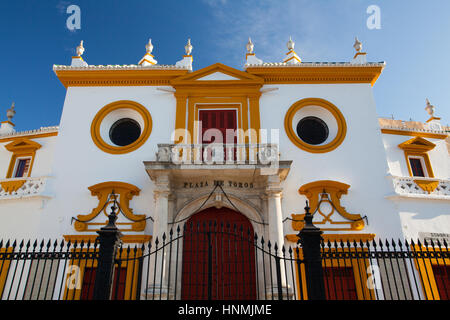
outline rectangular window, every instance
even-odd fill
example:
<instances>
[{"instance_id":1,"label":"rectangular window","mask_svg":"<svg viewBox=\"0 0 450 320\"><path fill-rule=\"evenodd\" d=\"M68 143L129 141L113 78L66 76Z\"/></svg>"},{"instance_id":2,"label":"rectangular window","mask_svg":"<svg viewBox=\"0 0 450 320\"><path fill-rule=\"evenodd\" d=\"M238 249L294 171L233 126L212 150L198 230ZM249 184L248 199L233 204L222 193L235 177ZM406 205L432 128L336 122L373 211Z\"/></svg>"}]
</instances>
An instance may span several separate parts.
<instances>
[{"instance_id":1,"label":"rectangular window","mask_svg":"<svg viewBox=\"0 0 450 320\"><path fill-rule=\"evenodd\" d=\"M440 297L441 300L450 300L450 266L443 266L433 265L432 268L436 283Z\"/></svg>"},{"instance_id":2,"label":"rectangular window","mask_svg":"<svg viewBox=\"0 0 450 320\"><path fill-rule=\"evenodd\" d=\"M15 178L22 177L26 177L28 174L30 168L31 158L21 158L23 159L18 159L16 163L16 167L14 175Z\"/></svg>"},{"instance_id":3,"label":"rectangular window","mask_svg":"<svg viewBox=\"0 0 450 320\"><path fill-rule=\"evenodd\" d=\"M424 169L422 165L422 159L420 158L409 158L411 169L413 176L420 177L426 177Z\"/></svg>"},{"instance_id":4,"label":"rectangular window","mask_svg":"<svg viewBox=\"0 0 450 320\"><path fill-rule=\"evenodd\" d=\"M325 267L323 268L325 291L327 300L358 300L358 296L357 294L354 273L352 267Z\"/></svg>"}]
</instances>

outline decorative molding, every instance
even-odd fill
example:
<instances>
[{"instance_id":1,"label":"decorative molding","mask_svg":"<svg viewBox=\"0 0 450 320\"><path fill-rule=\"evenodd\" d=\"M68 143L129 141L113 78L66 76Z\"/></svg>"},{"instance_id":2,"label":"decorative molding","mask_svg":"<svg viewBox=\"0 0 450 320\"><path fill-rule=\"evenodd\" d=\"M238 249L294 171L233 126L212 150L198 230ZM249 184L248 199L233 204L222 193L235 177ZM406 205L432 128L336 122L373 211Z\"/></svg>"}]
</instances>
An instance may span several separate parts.
<instances>
[{"instance_id":1,"label":"decorative molding","mask_svg":"<svg viewBox=\"0 0 450 320\"><path fill-rule=\"evenodd\" d=\"M130 209L129 202L134 196L138 196L140 192L139 188L133 185L123 182L111 181L97 184L89 187L92 196L96 196L99 201L98 206L91 211L91 213L84 215L78 215L74 225L75 230L80 232L91 231L95 231L97 230L88 229L88 226L99 225L106 225L107 221L104 223L94 223L90 222L102 212L108 217L106 210L111 201L110 196L114 191L120 210L126 218L133 222L129 223L116 223L119 227L122 225L131 225L131 229L127 230L123 229L120 231L144 231L146 224L145 215L137 215L133 213L133 209Z\"/></svg>"},{"instance_id":2,"label":"decorative molding","mask_svg":"<svg viewBox=\"0 0 450 320\"><path fill-rule=\"evenodd\" d=\"M136 102L127 100L121 100L109 104L102 108L95 116L91 124L91 136L93 141L98 148L107 153L114 154L123 154L131 152L139 148L146 142L150 135L152 130L152 118L147 108ZM124 146L118 146L112 145L104 141L100 133L100 129L103 119L110 113L118 109L128 109L136 111L140 114L144 122L144 127L139 138L131 144Z\"/></svg>"},{"instance_id":3,"label":"decorative molding","mask_svg":"<svg viewBox=\"0 0 450 320\"><path fill-rule=\"evenodd\" d=\"M16 162L18 158L23 157L27 157L31 158L28 171L27 173L27 177L30 177L32 170L36 153L37 150L41 148L41 144L33 141L26 138L19 138L14 140L8 144L4 146L7 150L13 153L10 162L6 178L13 178L15 167Z\"/></svg>"},{"instance_id":4,"label":"decorative molding","mask_svg":"<svg viewBox=\"0 0 450 320\"><path fill-rule=\"evenodd\" d=\"M35 130L24 131L11 133L12 134L2 135L0 137L0 143L3 142L14 141L20 138L34 139L35 138L43 138L47 137L56 136L58 135L59 126L54 126L52 127L43 127L39 129Z\"/></svg>"},{"instance_id":5,"label":"decorative molding","mask_svg":"<svg viewBox=\"0 0 450 320\"><path fill-rule=\"evenodd\" d=\"M323 218L321 221L315 220L314 224L319 226L321 230L330 231L350 231L348 230L359 231L365 227L364 219L358 214L349 214L340 203L340 199L343 194L347 194L350 187L350 185L330 180L323 180L305 184L299 189L299 193L306 196L309 201L309 206L316 217ZM292 214L292 228L297 231L303 230L304 222L303 222L305 214ZM331 206L331 213L323 213L321 210L321 203L328 202ZM332 217L336 212L348 221L333 221ZM346 228L338 227L348 225ZM326 196L324 200L323 194ZM332 225L329 227L325 225Z\"/></svg>"},{"instance_id":6,"label":"decorative molding","mask_svg":"<svg viewBox=\"0 0 450 320\"><path fill-rule=\"evenodd\" d=\"M78 67L54 66L53 70L61 82L66 88L70 87L85 86L153 86L170 85L170 81L189 72L189 70L185 68L170 66L154 66L146 67L133 65L127 66L98 66Z\"/></svg>"},{"instance_id":7,"label":"decorative molding","mask_svg":"<svg viewBox=\"0 0 450 320\"><path fill-rule=\"evenodd\" d=\"M426 180L414 179L413 181L423 190L427 192L430 194L435 191L439 184L439 180Z\"/></svg>"},{"instance_id":8,"label":"decorative molding","mask_svg":"<svg viewBox=\"0 0 450 320\"><path fill-rule=\"evenodd\" d=\"M389 176L392 180L395 192L400 196L409 197L413 198L434 199L450 199L450 180L446 180L429 178L405 177Z\"/></svg>"},{"instance_id":9,"label":"decorative molding","mask_svg":"<svg viewBox=\"0 0 450 320\"><path fill-rule=\"evenodd\" d=\"M347 129L345 118L339 109L331 103L323 99L317 98L307 98L296 102L290 107L285 116L284 124L286 133L292 143L302 150L312 153L325 153L335 150L344 140L346 135ZM317 106L325 109L333 115L336 121L338 127L338 131L335 138L329 143L322 145L311 145L301 140L295 131L292 123L296 113L301 109L308 106Z\"/></svg>"},{"instance_id":10,"label":"decorative molding","mask_svg":"<svg viewBox=\"0 0 450 320\"><path fill-rule=\"evenodd\" d=\"M348 63L325 64L313 63L307 63L303 62L295 65L285 63L277 64L246 65L246 71L251 74L258 76L264 79L264 84L317 84L340 83L369 83L373 86L379 77L385 65L383 64L375 64L355 65Z\"/></svg>"},{"instance_id":11,"label":"decorative molding","mask_svg":"<svg viewBox=\"0 0 450 320\"><path fill-rule=\"evenodd\" d=\"M46 185L47 177L39 177L35 178L30 178L8 179L0 181L0 200L20 199L34 197L38 196L42 196L44 190Z\"/></svg>"},{"instance_id":12,"label":"decorative molding","mask_svg":"<svg viewBox=\"0 0 450 320\"><path fill-rule=\"evenodd\" d=\"M11 180L6 180L0 181L1 189L5 192L11 194L14 192L16 192L25 184L26 180L27 179L9 179Z\"/></svg>"},{"instance_id":13,"label":"decorative molding","mask_svg":"<svg viewBox=\"0 0 450 320\"><path fill-rule=\"evenodd\" d=\"M399 144L398 147L404 151L405 157L407 164L408 169L410 176L413 176L413 173L409 159L410 156L418 156L423 158L424 160L427 171L429 177L433 178L434 176L433 170L431 164L428 153L427 152L435 148L435 144L421 137L416 137Z\"/></svg>"},{"instance_id":14,"label":"decorative molding","mask_svg":"<svg viewBox=\"0 0 450 320\"><path fill-rule=\"evenodd\" d=\"M426 138L441 139L445 139L450 136L449 135L449 134L442 131L426 131L412 130L397 128L392 128L382 127L380 131L384 134L390 134L397 135L410 136Z\"/></svg>"}]
</instances>

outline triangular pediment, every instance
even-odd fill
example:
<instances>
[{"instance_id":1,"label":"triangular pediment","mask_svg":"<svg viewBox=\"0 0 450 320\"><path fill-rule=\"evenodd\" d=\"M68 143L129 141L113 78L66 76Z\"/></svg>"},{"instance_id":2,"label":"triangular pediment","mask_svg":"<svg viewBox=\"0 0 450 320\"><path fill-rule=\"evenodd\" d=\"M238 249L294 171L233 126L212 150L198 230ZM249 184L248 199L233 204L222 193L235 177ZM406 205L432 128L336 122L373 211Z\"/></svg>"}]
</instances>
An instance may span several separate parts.
<instances>
[{"instance_id":1,"label":"triangular pediment","mask_svg":"<svg viewBox=\"0 0 450 320\"><path fill-rule=\"evenodd\" d=\"M4 146L7 150L12 152L20 150L36 150L42 147L41 146L40 144L31 140L24 138L23 139L19 139L12 142Z\"/></svg>"},{"instance_id":2,"label":"triangular pediment","mask_svg":"<svg viewBox=\"0 0 450 320\"><path fill-rule=\"evenodd\" d=\"M404 150L413 150L428 151L433 149L436 145L433 143L421 137L416 137L399 144L399 148L403 149Z\"/></svg>"},{"instance_id":3,"label":"triangular pediment","mask_svg":"<svg viewBox=\"0 0 450 320\"><path fill-rule=\"evenodd\" d=\"M225 80L229 81L234 80L240 80L239 78L233 77L227 74L220 72L215 72L202 77L195 80L206 81L210 80L212 81L216 81Z\"/></svg>"},{"instance_id":4,"label":"triangular pediment","mask_svg":"<svg viewBox=\"0 0 450 320\"><path fill-rule=\"evenodd\" d=\"M263 84L263 79L257 76L248 73L225 65L220 63L217 63L207 67L182 76L175 79L171 81L172 85L194 84L196 83L204 85L205 84L209 84L213 85L218 83L223 84L235 84L239 83L244 84Z\"/></svg>"}]
</instances>

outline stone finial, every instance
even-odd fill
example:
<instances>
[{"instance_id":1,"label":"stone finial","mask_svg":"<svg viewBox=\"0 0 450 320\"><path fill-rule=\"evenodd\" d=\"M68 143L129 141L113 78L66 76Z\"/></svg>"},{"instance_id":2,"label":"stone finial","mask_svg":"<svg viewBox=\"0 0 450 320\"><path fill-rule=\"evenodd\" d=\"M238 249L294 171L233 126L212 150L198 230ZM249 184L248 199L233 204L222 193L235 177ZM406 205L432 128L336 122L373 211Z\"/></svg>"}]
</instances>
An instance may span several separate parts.
<instances>
[{"instance_id":1,"label":"stone finial","mask_svg":"<svg viewBox=\"0 0 450 320\"><path fill-rule=\"evenodd\" d=\"M191 39L189 38L187 43L185 47L184 47L185 49L186 55L189 55L187 56L191 55L193 48L193 46L191 44Z\"/></svg>"},{"instance_id":2,"label":"stone finial","mask_svg":"<svg viewBox=\"0 0 450 320\"><path fill-rule=\"evenodd\" d=\"M7 110L7 115L8 121L12 121L12 119L16 113L17 112L13 109L15 108L15 103L13 102L10 108L10 109Z\"/></svg>"},{"instance_id":3,"label":"stone finial","mask_svg":"<svg viewBox=\"0 0 450 320\"><path fill-rule=\"evenodd\" d=\"M81 57L83 54L85 50L85 48L83 46L83 41L82 39L79 45L79 46L76 47L76 52L78 57Z\"/></svg>"},{"instance_id":4,"label":"stone finial","mask_svg":"<svg viewBox=\"0 0 450 320\"><path fill-rule=\"evenodd\" d=\"M253 54L254 46L254 44L252 42L250 37L249 36L248 43L246 45L247 53L249 54Z\"/></svg>"},{"instance_id":5,"label":"stone finial","mask_svg":"<svg viewBox=\"0 0 450 320\"><path fill-rule=\"evenodd\" d=\"M362 48L362 43L357 39L359 38L355 37L355 42L353 47L354 47L357 52L361 52Z\"/></svg>"},{"instance_id":6,"label":"stone finial","mask_svg":"<svg viewBox=\"0 0 450 320\"><path fill-rule=\"evenodd\" d=\"M152 52L154 47L152 44L151 39L149 39L149 40L145 47L146 49L146 53L143 58L139 61L139 65L144 66L149 66L156 65L157 63L157 61L153 58L155 57L151 54Z\"/></svg>"},{"instance_id":7,"label":"stone finial","mask_svg":"<svg viewBox=\"0 0 450 320\"><path fill-rule=\"evenodd\" d=\"M189 69L187 70L192 71L192 68L193 58L191 54L193 49L190 38L189 38L184 48L185 48L186 55L184 55L182 60L176 62L175 66Z\"/></svg>"},{"instance_id":8,"label":"stone finial","mask_svg":"<svg viewBox=\"0 0 450 320\"><path fill-rule=\"evenodd\" d=\"M292 64L299 64L301 63L301 59L300 58L294 50L295 44L291 37L290 37L288 42L287 43L288 53L286 53L286 57L283 59L283 63Z\"/></svg>"},{"instance_id":9,"label":"stone finial","mask_svg":"<svg viewBox=\"0 0 450 320\"><path fill-rule=\"evenodd\" d=\"M149 54L151 54L153 50L154 47L151 42L151 39L149 39L149 40L145 47L146 48L146 52Z\"/></svg>"},{"instance_id":10,"label":"stone finial","mask_svg":"<svg viewBox=\"0 0 450 320\"><path fill-rule=\"evenodd\" d=\"M366 64L367 62L366 52L362 52L362 43L357 39L359 38L355 37L355 42L353 46L356 51L356 53L354 56L352 61L350 62L353 64Z\"/></svg>"},{"instance_id":11,"label":"stone finial","mask_svg":"<svg viewBox=\"0 0 450 320\"><path fill-rule=\"evenodd\" d=\"M293 41L291 36L290 35L289 41L287 43L287 47L289 51L293 51L295 46L295 42Z\"/></svg>"},{"instance_id":12,"label":"stone finial","mask_svg":"<svg viewBox=\"0 0 450 320\"><path fill-rule=\"evenodd\" d=\"M262 60L257 58L253 51L254 49L254 45L252 42L250 36L246 45L247 54L246 55L246 65L259 65L263 63L263 61Z\"/></svg>"},{"instance_id":13,"label":"stone finial","mask_svg":"<svg viewBox=\"0 0 450 320\"><path fill-rule=\"evenodd\" d=\"M432 105L431 104L428 98L426 100L426 107L425 109L432 118L434 117L435 107Z\"/></svg>"}]
</instances>

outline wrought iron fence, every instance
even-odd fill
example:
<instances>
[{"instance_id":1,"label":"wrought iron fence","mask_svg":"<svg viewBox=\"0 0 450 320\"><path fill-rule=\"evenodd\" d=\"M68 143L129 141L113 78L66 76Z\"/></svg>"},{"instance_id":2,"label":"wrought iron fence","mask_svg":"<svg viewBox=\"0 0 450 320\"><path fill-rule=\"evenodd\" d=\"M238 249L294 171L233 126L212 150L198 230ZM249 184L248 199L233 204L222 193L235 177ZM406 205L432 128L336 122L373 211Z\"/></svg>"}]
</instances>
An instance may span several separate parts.
<instances>
[{"instance_id":1,"label":"wrought iron fence","mask_svg":"<svg viewBox=\"0 0 450 320\"><path fill-rule=\"evenodd\" d=\"M111 299L140 300L218 299L265 300L277 299L288 300L305 300L310 298L308 294L308 277L302 245L279 247L235 225L212 225L186 225L150 242L137 245L120 245L117 250L112 281ZM433 242L375 241L321 241L321 251L324 298L328 300L450 300L449 276L450 260L447 243ZM2 300L93 300L96 276L99 260L99 242L88 242L40 241L2 242L0 244L0 289ZM197 243L193 248L188 242Z\"/></svg>"},{"instance_id":2,"label":"wrought iron fence","mask_svg":"<svg viewBox=\"0 0 450 320\"><path fill-rule=\"evenodd\" d=\"M120 241L121 235L115 224L117 208L113 206L107 225L98 231L99 235L94 242L34 241L0 242L0 292L2 300L142 300L199 300L203 299L242 300L450 300L450 258L446 242L371 241L323 241L322 232L312 224L312 216L306 206L305 224L299 235L299 242L293 246L279 246L255 234L250 224L227 223L214 221L199 223L188 222L147 243L136 245L125 245Z\"/></svg>"}]
</instances>

